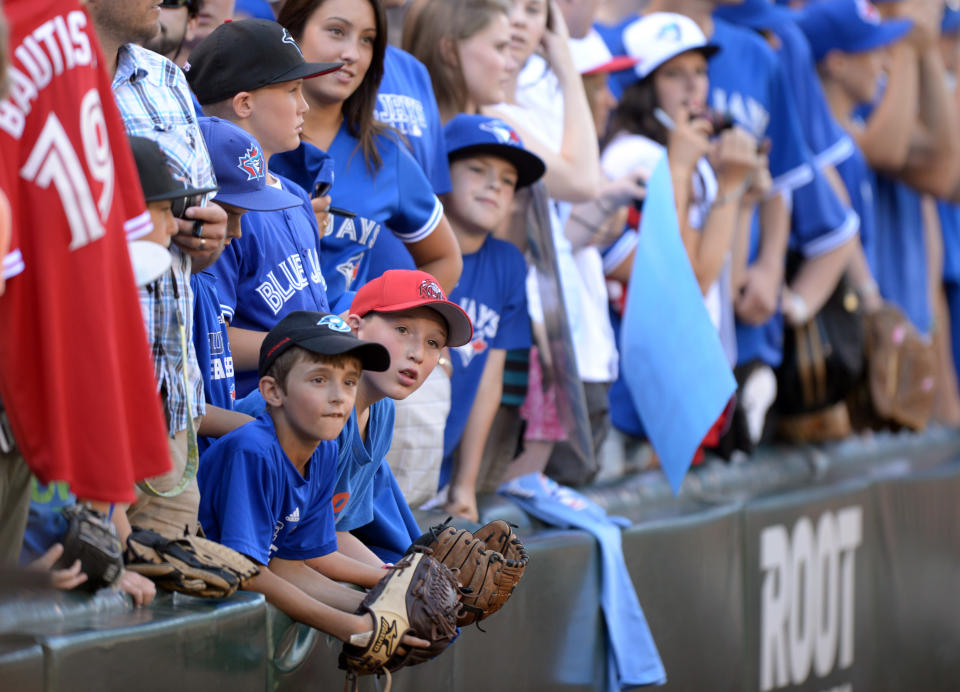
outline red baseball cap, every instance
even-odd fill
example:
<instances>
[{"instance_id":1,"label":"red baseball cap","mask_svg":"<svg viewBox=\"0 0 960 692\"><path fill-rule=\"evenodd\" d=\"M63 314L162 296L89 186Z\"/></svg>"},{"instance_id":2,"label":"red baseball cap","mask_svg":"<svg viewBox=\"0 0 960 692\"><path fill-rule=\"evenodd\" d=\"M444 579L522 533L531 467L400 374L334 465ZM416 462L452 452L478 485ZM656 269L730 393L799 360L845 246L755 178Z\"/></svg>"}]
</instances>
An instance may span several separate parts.
<instances>
[{"instance_id":1,"label":"red baseball cap","mask_svg":"<svg viewBox=\"0 0 960 692\"><path fill-rule=\"evenodd\" d=\"M355 314L361 317L371 312L389 313L410 310L420 307L428 307L439 313L447 323L447 346L457 347L468 343L472 340L473 328L470 319L463 309L448 300L436 279L428 273L417 270L388 270L379 277L367 283L357 291L350 308L350 314Z\"/></svg>"}]
</instances>

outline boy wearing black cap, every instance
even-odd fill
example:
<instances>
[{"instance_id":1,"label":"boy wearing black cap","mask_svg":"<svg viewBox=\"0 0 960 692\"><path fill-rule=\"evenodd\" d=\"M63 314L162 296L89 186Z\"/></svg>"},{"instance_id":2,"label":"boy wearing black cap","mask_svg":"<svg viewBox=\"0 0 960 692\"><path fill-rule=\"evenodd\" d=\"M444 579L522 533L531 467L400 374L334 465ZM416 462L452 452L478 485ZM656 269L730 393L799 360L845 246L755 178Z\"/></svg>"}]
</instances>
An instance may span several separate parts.
<instances>
[{"instance_id":1,"label":"boy wearing black cap","mask_svg":"<svg viewBox=\"0 0 960 692\"><path fill-rule=\"evenodd\" d=\"M336 550L337 544L331 501L336 478L337 436L351 412L363 369L383 372L389 366L389 354L381 345L356 339L343 319L328 313L294 311L281 320L264 339L259 356L259 389L268 407L257 419L217 440L204 455L199 475L202 494L200 517L207 536L244 554L262 565L261 572L245 588L265 594L267 600L293 618L347 641L363 644L364 635L375 629L368 616L353 614L364 595L328 580L310 567L309 562ZM418 639L407 643L427 645Z\"/></svg>"},{"instance_id":2,"label":"boy wearing black cap","mask_svg":"<svg viewBox=\"0 0 960 692\"><path fill-rule=\"evenodd\" d=\"M264 177L267 185L298 196L300 206L280 211L254 211L243 218L244 237L229 246L211 270L217 281L224 316L229 324L238 395L244 396L257 387L257 353L265 334L285 315L297 309L327 311L329 307L319 259L320 232L312 203L302 187L267 170L271 155L297 148L304 115L308 108L301 91L303 79L318 76L339 68L339 63L306 63L296 43L284 28L271 21L253 19L222 24L192 51L186 77L205 113L231 122L254 137L262 149L233 156L232 165L252 177ZM220 155L211 146L211 157L217 159Z\"/></svg>"}]
</instances>

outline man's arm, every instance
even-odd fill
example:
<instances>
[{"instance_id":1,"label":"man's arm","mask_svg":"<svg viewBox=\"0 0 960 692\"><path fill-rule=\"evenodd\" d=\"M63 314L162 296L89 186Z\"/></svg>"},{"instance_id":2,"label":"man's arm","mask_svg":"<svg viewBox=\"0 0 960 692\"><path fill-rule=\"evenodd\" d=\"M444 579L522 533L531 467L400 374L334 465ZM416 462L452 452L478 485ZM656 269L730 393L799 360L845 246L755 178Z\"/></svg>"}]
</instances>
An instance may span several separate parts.
<instances>
[{"instance_id":1,"label":"man's arm","mask_svg":"<svg viewBox=\"0 0 960 692\"><path fill-rule=\"evenodd\" d=\"M502 349L491 349L484 367L476 397L473 403L459 446L459 456L453 472L446 507L446 511L476 522L479 518L476 500L476 482L486 441L501 400L506 351Z\"/></svg>"},{"instance_id":2,"label":"man's arm","mask_svg":"<svg viewBox=\"0 0 960 692\"><path fill-rule=\"evenodd\" d=\"M789 215L785 201L780 194L776 194L763 201L760 207L761 243L759 254L755 261L746 269L740 294L735 300L736 315L745 323L759 325L769 320L776 311L783 282L786 252L789 238Z\"/></svg>"}]
</instances>

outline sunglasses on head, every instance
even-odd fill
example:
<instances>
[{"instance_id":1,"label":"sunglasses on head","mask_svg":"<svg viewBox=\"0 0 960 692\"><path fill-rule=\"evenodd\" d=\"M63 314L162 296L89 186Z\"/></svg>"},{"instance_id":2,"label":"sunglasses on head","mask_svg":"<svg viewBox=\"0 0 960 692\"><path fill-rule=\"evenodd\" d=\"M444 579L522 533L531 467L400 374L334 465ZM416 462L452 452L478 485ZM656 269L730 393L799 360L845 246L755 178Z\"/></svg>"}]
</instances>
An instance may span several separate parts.
<instances>
[{"instance_id":1,"label":"sunglasses on head","mask_svg":"<svg viewBox=\"0 0 960 692\"><path fill-rule=\"evenodd\" d=\"M186 7L192 4L192 0L163 0L160 4L161 7L172 8L177 8Z\"/></svg>"}]
</instances>

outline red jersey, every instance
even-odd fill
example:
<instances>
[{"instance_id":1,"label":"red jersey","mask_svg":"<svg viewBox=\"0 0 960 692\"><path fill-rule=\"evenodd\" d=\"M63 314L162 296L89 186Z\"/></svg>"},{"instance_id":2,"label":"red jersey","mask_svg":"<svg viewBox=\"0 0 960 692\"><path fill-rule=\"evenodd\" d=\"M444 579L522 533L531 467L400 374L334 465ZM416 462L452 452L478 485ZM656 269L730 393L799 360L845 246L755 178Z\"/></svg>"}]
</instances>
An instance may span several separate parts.
<instances>
[{"instance_id":1,"label":"red jersey","mask_svg":"<svg viewBox=\"0 0 960 692\"><path fill-rule=\"evenodd\" d=\"M9 200L25 271L9 280L0 302L0 393L19 446L29 467L42 482L67 481L77 497L105 501L133 501L135 481L170 470L166 427L157 393L145 330L126 243L126 234L138 235L150 224L135 168L93 26L76 0L7 0L2 5L10 26L10 94L0 104L0 179Z\"/></svg>"}]
</instances>

